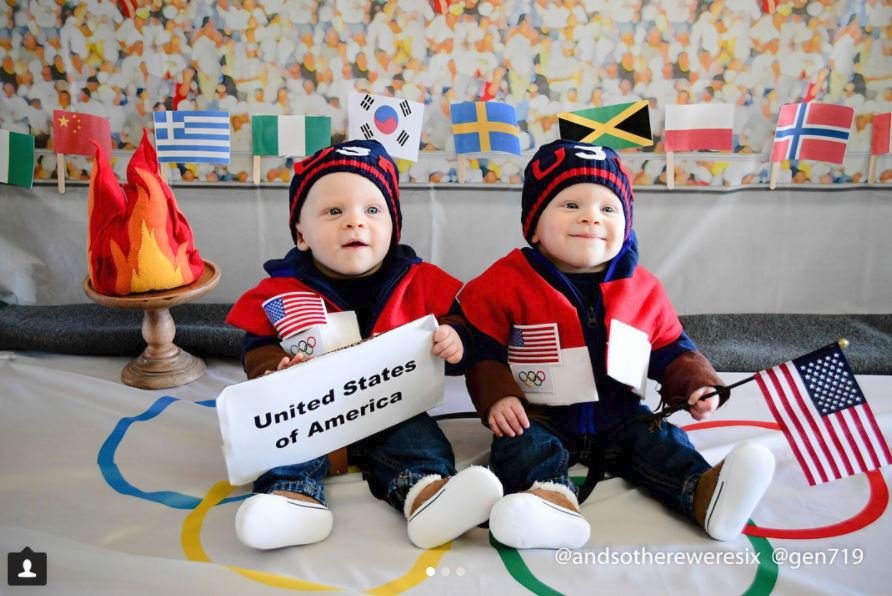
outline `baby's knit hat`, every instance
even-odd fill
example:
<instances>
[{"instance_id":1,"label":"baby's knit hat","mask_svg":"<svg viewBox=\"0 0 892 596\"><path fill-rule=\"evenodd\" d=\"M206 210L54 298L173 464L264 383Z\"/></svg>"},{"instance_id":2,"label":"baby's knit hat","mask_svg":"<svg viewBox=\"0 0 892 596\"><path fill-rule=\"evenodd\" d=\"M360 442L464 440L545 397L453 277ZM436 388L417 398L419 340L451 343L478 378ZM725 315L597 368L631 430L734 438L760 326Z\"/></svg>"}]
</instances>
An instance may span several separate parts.
<instances>
[{"instance_id":1,"label":"baby's knit hat","mask_svg":"<svg viewBox=\"0 0 892 596\"><path fill-rule=\"evenodd\" d=\"M597 146L582 142L559 139L540 147L526 167L522 195L522 212L521 216L523 235L530 245L542 212L554 197L565 188L580 183L595 183L606 187L613 191L622 202L625 220L624 240L628 240L632 225L632 205L634 198L629 176L616 151L607 147Z\"/></svg>"},{"instance_id":2,"label":"baby's knit hat","mask_svg":"<svg viewBox=\"0 0 892 596\"><path fill-rule=\"evenodd\" d=\"M399 199L398 171L395 163L380 142L372 140L354 140L325 148L307 158L294 164L295 173L290 184L290 207L289 228L293 239L296 243L295 224L299 221L300 211L313 184L325 175L338 172L347 172L357 174L368 179L380 189L388 206L393 225L392 244L397 244L399 240L402 220Z\"/></svg>"}]
</instances>

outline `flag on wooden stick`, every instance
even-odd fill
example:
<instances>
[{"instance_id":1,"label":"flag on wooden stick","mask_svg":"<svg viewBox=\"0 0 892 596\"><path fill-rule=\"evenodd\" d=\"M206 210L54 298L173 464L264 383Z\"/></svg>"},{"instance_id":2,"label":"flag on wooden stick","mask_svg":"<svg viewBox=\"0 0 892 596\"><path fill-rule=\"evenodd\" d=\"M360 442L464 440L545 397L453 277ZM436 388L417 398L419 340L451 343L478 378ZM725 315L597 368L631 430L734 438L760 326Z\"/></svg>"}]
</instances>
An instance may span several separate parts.
<instances>
[{"instance_id":1,"label":"flag on wooden stick","mask_svg":"<svg viewBox=\"0 0 892 596\"><path fill-rule=\"evenodd\" d=\"M869 159L868 182L872 183L876 181L877 156L890 153L890 128L892 128L892 112L874 114L872 118L872 131L871 154Z\"/></svg>"},{"instance_id":2,"label":"flag on wooden stick","mask_svg":"<svg viewBox=\"0 0 892 596\"><path fill-rule=\"evenodd\" d=\"M560 136L563 139L585 142L610 147L616 150L634 147L644 147L653 145L647 100L592 108L576 111L558 113Z\"/></svg>"},{"instance_id":3,"label":"flag on wooden stick","mask_svg":"<svg viewBox=\"0 0 892 596\"><path fill-rule=\"evenodd\" d=\"M892 455L850 366L838 344L833 344L756 374L756 380L769 408L785 436L810 485L814 485L877 469L892 462Z\"/></svg>"},{"instance_id":4,"label":"flag on wooden stick","mask_svg":"<svg viewBox=\"0 0 892 596\"><path fill-rule=\"evenodd\" d=\"M830 104L811 103L784 104L779 114L771 158L772 162L803 159L839 163L843 162L854 113L852 107Z\"/></svg>"},{"instance_id":5,"label":"flag on wooden stick","mask_svg":"<svg viewBox=\"0 0 892 596\"><path fill-rule=\"evenodd\" d=\"M35 136L0 129L0 183L29 188L33 187L33 177L35 158Z\"/></svg>"},{"instance_id":6,"label":"flag on wooden stick","mask_svg":"<svg viewBox=\"0 0 892 596\"><path fill-rule=\"evenodd\" d=\"M457 154L499 152L520 155L520 146L519 131L514 107L506 103L490 101L488 102L463 102L450 105L453 134L455 138L455 149Z\"/></svg>"},{"instance_id":7,"label":"flag on wooden stick","mask_svg":"<svg viewBox=\"0 0 892 596\"><path fill-rule=\"evenodd\" d=\"M732 146L734 108L733 104L687 104L683 105L667 105L666 110L666 118L664 135L666 151L678 152L704 150L731 151Z\"/></svg>"},{"instance_id":8,"label":"flag on wooden stick","mask_svg":"<svg viewBox=\"0 0 892 596\"><path fill-rule=\"evenodd\" d=\"M348 101L348 138L353 139L378 140L392 157L417 161L420 144L424 105L418 102L383 96L351 92Z\"/></svg>"},{"instance_id":9,"label":"flag on wooden stick","mask_svg":"<svg viewBox=\"0 0 892 596\"><path fill-rule=\"evenodd\" d=\"M111 156L112 151L110 125L108 118L83 113L53 110L53 149L56 153L94 156L95 149L89 141L94 141L100 145L107 156Z\"/></svg>"},{"instance_id":10,"label":"flag on wooden stick","mask_svg":"<svg viewBox=\"0 0 892 596\"><path fill-rule=\"evenodd\" d=\"M327 116L289 115L254 115L252 121L253 155L258 156L282 156L299 157L311 155L317 151L331 144L331 118Z\"/></svg>"}]
</instances>

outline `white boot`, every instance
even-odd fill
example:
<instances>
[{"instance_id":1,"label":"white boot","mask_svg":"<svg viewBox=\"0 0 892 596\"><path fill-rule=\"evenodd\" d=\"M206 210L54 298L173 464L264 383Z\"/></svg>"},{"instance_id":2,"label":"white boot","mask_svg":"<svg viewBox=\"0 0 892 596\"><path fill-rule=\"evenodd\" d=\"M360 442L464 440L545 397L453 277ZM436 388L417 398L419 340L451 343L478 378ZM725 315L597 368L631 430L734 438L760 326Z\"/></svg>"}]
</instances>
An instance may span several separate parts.
<instances>
[{"instance_id":1,"label":"white boot","mask_svg":"<svg viewBox=\"0 0 892 596\"><path fill-rule=\"evenodd\" d=\"M236 533L241 542L247 546L265 550L320 542L330 535L333 525L333 514L322 504L297 500L274 494L256 494L246 500L238 509L235 519Z\"/></svg>"},{"instance_id":2,"label":"white boot","mask_svg":"<svg viewBox=\"0 0 892 596\"><path fill-rule=\"evenodd\" d=\"M741 442L734 447L723 462L703 522L704 528L712 538L722 541L732 540L738 536L771 482L775 465L774 457L768 449L754 442Z\"/></svg>"},{"instance_id":3,"label":"white boot","mask_svg":"<svg viewBox=\"0 0 892 596\"><path fill-rule=\"evenodd\" d=\"M410 514L415 501L422 490L431 483L440 480L440 476L429 476L416 483L412 488L406 498L404 512L408 520L408 534L411 542L420 548L434 548L454 539L487 520L493 504L503 496L502 484L495 475L486 468L479 466L471 466L452 477L433 495Z\"/></svg>"},{"instance_id":4,"label":"white boot","mask_svg":"<svg viewBox=\"0 0 892 596\"><path fill-rule=\"evenodd\" d=\"M490 530L494 538L507 546L520 549L538 548L555 549L564 548L577 549L586 544L590 535L590 524L579 512L559 506L530 492L510 494L497 501L490 514ZM578 501L572 490L561 484L536 482L530 490L540 489L557 492L566 497L574 506L578 507Z\"/></svg>"}]
</instances>

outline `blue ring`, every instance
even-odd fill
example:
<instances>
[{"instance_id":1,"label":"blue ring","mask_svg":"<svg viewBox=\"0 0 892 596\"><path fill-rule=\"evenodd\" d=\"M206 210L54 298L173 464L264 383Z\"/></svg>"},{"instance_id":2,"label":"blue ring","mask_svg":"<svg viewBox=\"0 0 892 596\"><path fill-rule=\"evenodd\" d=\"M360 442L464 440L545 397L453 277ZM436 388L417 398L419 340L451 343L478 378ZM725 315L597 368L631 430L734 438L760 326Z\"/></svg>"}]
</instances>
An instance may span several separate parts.
<instances>
[{"instance_id":1,"label":"blue ring","mask_svg":"<svg viewBox=\"0 0 892 596\"><path fill-rule=\"evenodd\" d=\"M156 502L169 507L179 509L193 509L201 503L202 498L196 497L173 491L164 491L146 492L134 486L125 479L119 467L115 462L115 454L127 431L133 423L151 420L157 416L172 403L181 399L170 396L163 396L156 401L143 413L133 417L126 417L119 420L117 424L98 452L97 462L103 477L110 487L122 494ZM243 500L251 495L246 494L239 496L226 498L218 504L221 504ZM215 399L196 402L190 402L200 406L215 408Z\"/></svg>"}]
</instances>

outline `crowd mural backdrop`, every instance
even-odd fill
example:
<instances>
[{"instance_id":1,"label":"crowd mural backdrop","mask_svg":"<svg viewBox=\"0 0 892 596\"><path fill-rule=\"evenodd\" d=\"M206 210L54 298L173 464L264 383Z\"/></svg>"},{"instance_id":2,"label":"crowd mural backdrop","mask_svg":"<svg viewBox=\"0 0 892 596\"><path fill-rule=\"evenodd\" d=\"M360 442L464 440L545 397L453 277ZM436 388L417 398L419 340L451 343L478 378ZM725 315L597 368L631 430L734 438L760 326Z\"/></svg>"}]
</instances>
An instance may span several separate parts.
<instances>
[{"instance_id":1,"label":"crowd mural backdrop","mask_svg":"<svg viewBox=\"0 0 892 596\"><path fill-rule=\"evenodd\" d=\"M164 164L171 180L252 182L252 115L328 115L333 143L348 135L347 107L351 91L410 100L424 105L419 161L400 161L402 182L446 183L460 180L449 104L470 101L500 101L514 106L520 135L521 156L482 156L463 164L462 181L519 184L527 160L536 147L558 137L558 113L643 100L648 102L654 145L622 151L638 185L666 184L665 113L668 105L712 103L734 106L732 151L681 154L675 161L675 185L727 186L768 183L775 126L783 104L812 101L850 106L855 114L845 160L841 165L806 161L784 163L779 183L861 183L866 181L873 115L892 110L892 5L886 0L715 0L435 0L119 0L36 0L0 3L0 85L0 128L35 136L34 180L50 180L57 176L52 134L53 109L105 116L110 125L114 167L120 178L145 129L153 130L153 112L169 110L207 110L229 112L232 156L228 164ZM261 181L289 182L293 160L272 156L261 159ZM87 157L66 158L66 179L88 179L90 164ZM878 182L892 181L892 158L880 156Z\"/></svg>"}]
</instances>

